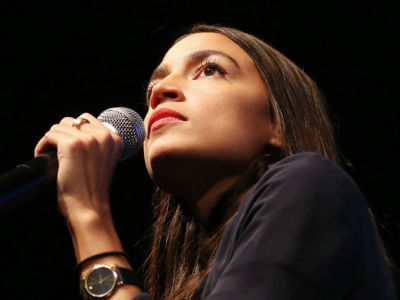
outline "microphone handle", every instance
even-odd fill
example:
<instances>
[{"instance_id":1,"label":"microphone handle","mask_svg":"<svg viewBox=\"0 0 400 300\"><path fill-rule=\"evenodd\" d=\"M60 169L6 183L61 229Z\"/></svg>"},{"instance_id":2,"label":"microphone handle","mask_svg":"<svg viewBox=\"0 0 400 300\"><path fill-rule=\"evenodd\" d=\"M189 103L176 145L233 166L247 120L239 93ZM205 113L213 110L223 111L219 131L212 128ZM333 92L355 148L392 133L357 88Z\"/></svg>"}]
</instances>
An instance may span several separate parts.
<instances>
[{"instance_id":1,"label":"microphone handle","mask_svg":"<svg viewBox=\"0 0 400 300\"><path fill-rule=\"evenodd\" d=\"M41 196L52 188L56 189L56 178L58 167L57 153L56 150L49 150L40 156L39 156L19 165L12 170L0 176L0 214L7 213L21 206L30 199Z\"/></svg>"}]
</instances>

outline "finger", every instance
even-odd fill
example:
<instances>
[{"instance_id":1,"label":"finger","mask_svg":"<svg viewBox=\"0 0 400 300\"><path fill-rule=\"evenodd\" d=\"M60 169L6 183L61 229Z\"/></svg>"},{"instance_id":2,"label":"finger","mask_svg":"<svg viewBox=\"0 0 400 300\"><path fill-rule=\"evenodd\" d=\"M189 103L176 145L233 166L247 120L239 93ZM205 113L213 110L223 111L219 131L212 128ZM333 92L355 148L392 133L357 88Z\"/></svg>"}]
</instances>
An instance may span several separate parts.
<instances>
[{"instance_id":1,"label":"finger","mask_svg":"<svg viewBox=\"0 0 400 300\"><path fill-rule=\"evenodd\" d=\"M113 153L120 153L122 149L122 141L120 137L106 128L100 128L88 124L85 129L77 129L69 125L68 125L73 118L64 118L59 124L54 124L38 143L34 152L35 157L41 154L51 148L57 148L61 145L65 145L68 141L72 147L78 146L78 148L85 148L91 151L99 151L97 150L108 152L111 148Z\"/></svg>"},{"instance_id":2,"label":"finger","mask_svg":"<svg viewBox=\"0 0 400 300\"><path fill-rule=\"evenodd\" d=\"M94 126L86 117L81 116L76 119L70 117L66 117L62 119L58 125L53 125L52 129L53 129L79 137L83 133L87 133L93 136L100 136L106 134L104 133L110 134L105 131L102 127ZM80 119L80 123L76 121ZM91 118L92 122L95 119Z\"/></svg>"},{"instance_id":3,"label":"finger","mask_svg":"<svg viewBox=\"0 0 400 300\"><path fill-rule=\"evenodd\" d=\"M79 118L82 118L88 121L81 124L78 129L81 131L89 133L95 135L101 144L105 143L111 139L118 149L122 147L122 141L120 136L112 131L96 118L92 115L88 113L82 113ZM116 150L119 151L121 150Z\"/></svg>"},{"instance_id":4,"label":"finger","mask_svg":"<svg viewBox=\"0 0 400 300\"><path fill-rule=\"evenodd\" d=\"M88 139L93 136L84 132L80 132L69 126L58 124L54 124L50 129L39 141L36 146L34 152L35 157L43 153L47 150L51 148L57 148L61 143L65 144L73 139L77 142L78 141L83 141Z\"/></svg>"},{"instance_id":5,"label":"finger","mask_svg":"<svg viewBox=\"0 0 400 300\"><path fill-rule=\"evenodd\" d=\"M96 128L101 131L106 132L110 132L109 128L108 128L101 122L95 117L89 113L83 113L76 119L75 119L68 117L64 118L60 123L66 126L71 126L77 129L88 132ZM84 120L77 126L72 126L73 122L78 119L81 118ZM118 137L116 136L119 136L112 132L113 136L114 134L114 139Z\"/></svg>"},{"instance_id":6,"label":"finger","mask_svg":"<svg viewBox=\"0 0 400 300\"><path fill-rule=\"evenodd\" d=\"M79 116L79 118L82 118L88 121L89 122L85 122L86 125L88 123L94 126L103 130L104 130L105 126L95 117L91 114L86 112ZM82 125L84 125L83 123Z\"/></svg>"},{"instance_id":7,"label":"finger","mask_svg":"<svg viewBox=\"0 0 400 300\"><path fill-rule=\"evenodd\" d=\"M83 113L76 118L69 117L65 117L60 121L60 125L61 124L65 125L64 124L72 126L73 121L76 119L81 117L86 119L91 123L96 123L96 121L99 122L98 119L89 113L85 112L87 113Z\"/></svg>"},{"instance_id":8,"label":"finger","mask_svg":"<svg viewBox=\"0 0 400 300\"><path fill-rule=\"evenodd\" d=\"M79 128L87 132L89 128L91 129L93 128L88 125L91 125L97 129L96 133L102 140L106 140L110 137L115 141L113 142L119 145L119 147L122 147L122 141L120 136L108 128L100 121L95 117L92 115L88 113L84 113L79 116L89 121L89 123L82 124Z\"/></svg>"},{"instance_id":9,"label":"finger","mask_svg":"<svg viewBox=\"0 0 400 300\"><path fill-rule=\"evenodd\" d=\"M66 117L64 118L60 121L60 125L67 127L76 129L80 130L90 124L90 121L86 118L81 115L77 118Z\"/></svg>"},{"instance_id":10,"label":"finger","mask_svg":"<svg viewBox=\"0 0 400 300\"><path fill-rule=\"evenodd\" d=\"M56 132L53 125L51 130L46 133L39 141L36 146L34 150L34 156L36 157L40 155L50 148L57 148L58 144L58 140L63 139L64 140L69 136L64 133ZM58 139L54 137L57 135Z\"/></svg>"},{"instance_id":11,"label":"finger","mask_svg":"<svg viewBox=\"0 0 400 300\"><path fill-rule=\"evenodd\" d=\"M65 117L58 123L61 125L68 126L72 127L73 122L76 118L69 117Z\"/></svg>"}]
</instances>

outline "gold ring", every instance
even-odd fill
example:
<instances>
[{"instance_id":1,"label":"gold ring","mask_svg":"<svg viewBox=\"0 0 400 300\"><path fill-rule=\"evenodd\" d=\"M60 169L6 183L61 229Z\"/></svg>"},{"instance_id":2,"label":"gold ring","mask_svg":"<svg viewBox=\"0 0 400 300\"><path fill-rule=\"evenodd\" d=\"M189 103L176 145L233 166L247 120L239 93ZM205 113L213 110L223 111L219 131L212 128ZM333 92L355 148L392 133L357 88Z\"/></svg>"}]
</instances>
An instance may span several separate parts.
<instances>
[{"instance_id":1,"label":"gold ring","mask_svg":"<svg viewBox=\"0 0 400 300\"><path fill-rule=\"evenodd\" d=\"M73 121L72 126L73 127L77 128L78 130L79 128L79 126L84 123L89 123L89 122L86 118L82 117L79 117Z\"/></svg>"}]
</instances>

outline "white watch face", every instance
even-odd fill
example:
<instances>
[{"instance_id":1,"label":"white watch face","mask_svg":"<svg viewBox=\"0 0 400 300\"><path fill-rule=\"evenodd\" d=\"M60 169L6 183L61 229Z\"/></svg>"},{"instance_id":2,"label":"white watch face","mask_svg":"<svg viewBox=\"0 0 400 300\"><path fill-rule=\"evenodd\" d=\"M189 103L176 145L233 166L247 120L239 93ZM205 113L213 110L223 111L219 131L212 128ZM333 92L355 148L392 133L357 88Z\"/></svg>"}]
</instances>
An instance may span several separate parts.
<instances>
[{"instance_id":1,"label":"white watch face","mask_svg":"<svg viewBox=\"0 0 400 300\"><path fill-rule=\"evenodd\" d=\"M85 281L85 288L88 294L94 297L104 297L110 294L114 289L117 283L117 273L108 266L104 265L96 265L91 271L87 277Z\"/></svg>"}]
</instances>

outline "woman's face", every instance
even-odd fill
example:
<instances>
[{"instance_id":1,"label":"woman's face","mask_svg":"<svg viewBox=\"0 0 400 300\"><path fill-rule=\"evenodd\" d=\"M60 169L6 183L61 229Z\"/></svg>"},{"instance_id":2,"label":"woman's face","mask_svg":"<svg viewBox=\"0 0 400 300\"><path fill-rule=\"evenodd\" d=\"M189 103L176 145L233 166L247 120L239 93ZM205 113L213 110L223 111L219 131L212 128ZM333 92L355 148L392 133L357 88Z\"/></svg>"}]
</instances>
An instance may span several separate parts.
<instances>
[{"instance_id":1,"label":"woman's face","mask_svg":"<svg viewBox=\"0 0 400 300\"><path fill-rule=\"evenodd\" d=\"M224 35L213 33L196 33L183 38L168 51L160 65L155 70L149 83L148 102L149 107L145 120L147 134L144 144L145 163L151 177L157 182L158 173L169 176L188 176L192 172L204 172L204 174L225 170L229 172L237 172L249 163L250 159L261 152L267 144L276 144L268 111L266 90L254 63L244 50ZM176 174L176 172L188 172L185 174Z\"/></svg>"}]
</instances>

